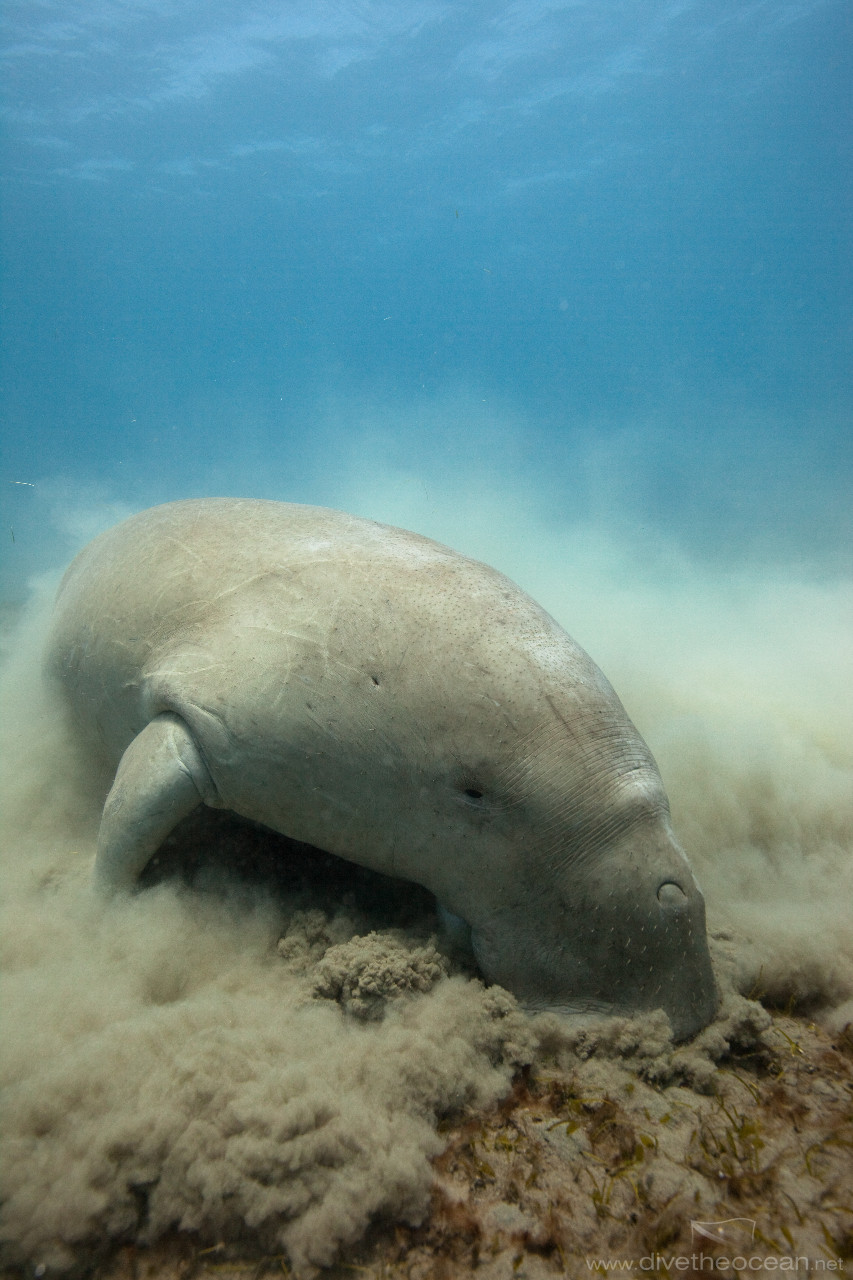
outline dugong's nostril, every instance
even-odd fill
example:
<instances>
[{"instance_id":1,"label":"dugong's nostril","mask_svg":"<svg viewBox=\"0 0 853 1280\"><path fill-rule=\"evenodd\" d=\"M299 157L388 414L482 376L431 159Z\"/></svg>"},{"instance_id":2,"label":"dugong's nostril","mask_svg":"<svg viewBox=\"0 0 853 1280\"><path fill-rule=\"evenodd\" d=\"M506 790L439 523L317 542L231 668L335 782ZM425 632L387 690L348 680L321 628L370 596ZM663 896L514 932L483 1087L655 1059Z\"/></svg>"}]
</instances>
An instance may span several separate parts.
<instances>
[{"instance_id":1,"label":"dugong's nostril","mask_svg":"<svg viewBox=\"0 0 853 1280\"><path fill-rule=\"evenodd\" d=\"M670 910L685 906L687 902L687 896L680 886L673 882L664 882L659 888L657 894L658 900L661 906Z\"/></svg>"}]
</instances>

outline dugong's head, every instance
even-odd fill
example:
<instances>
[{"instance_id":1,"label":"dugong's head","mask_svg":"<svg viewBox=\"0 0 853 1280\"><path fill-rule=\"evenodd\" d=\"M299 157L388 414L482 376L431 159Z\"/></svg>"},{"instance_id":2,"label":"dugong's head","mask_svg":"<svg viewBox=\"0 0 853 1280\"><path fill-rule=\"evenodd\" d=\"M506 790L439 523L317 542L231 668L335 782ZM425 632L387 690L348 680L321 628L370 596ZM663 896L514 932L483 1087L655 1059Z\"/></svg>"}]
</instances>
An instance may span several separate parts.
<instances>
[{"instance_id":1,"label":"dugong's head","mask_svg":"<svg viewBox=\"0 0 853 1280\"><path fill-rule=\"evenodd\" d=\"M523 680L512 679L511 699L498 708L504 727L490 735L491 749L467 762L455 782L468 827L454 842L470 856L481 845L475 884L446 870L444 905L468 922L475 956L485 977L511 990L527 1008L540 1010L631 1014L661 1008L667 1013L676 1039L688 1039L713 1019L717 998L707 939L703 895L672 830L669 804L656 762L607 680L583 651L555 627L547 645L528 655Z\"/></svg>"},{"instance_id":2,"label":"dugong's head","mask_svg":"<svg viewBox=\"0 0 853 1280\"><path fill-rule=\"evenodd\" d=\"M672 831L666 797L656 771L645 770L624 776L616 802L600 810L578 841L575 821L569 818L561 840L558 823L550 828L551 839L528 861L529 878L523 894L493 895L472 929L472 942L479 965L488 979L511 989L528 1009L573 1012L633 1013L660 1008L667 1012L676 1040L688 1039L713 1019L717 998L706 935L704 898Z\"/></svg>"}]
</instances>

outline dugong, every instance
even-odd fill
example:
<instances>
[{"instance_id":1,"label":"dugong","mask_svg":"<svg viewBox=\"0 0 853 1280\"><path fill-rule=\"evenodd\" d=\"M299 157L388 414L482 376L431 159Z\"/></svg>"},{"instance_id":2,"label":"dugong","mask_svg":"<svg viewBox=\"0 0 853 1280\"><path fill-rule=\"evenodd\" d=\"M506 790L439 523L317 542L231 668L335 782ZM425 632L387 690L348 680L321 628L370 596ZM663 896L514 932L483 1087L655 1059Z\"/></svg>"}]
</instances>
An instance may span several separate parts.
<instances>
[{"instance_id":1,"label":"dugong","mask_svg":"<svg viewBox=\"0 0 853 1280\"><path fill-rule=\"evenodd\" d=\"M536 602L500 572L419 535L333 510L267 501L215 498L176 502L143 511L94 539L74 560L60 586L46 658L80 732L115 774L100 821L95 882L110 892L128 890L176 824L200 804L226 809L378 872L419 883L434 894L441 909L466 924L476 961L486 981L506 987L528 1009L632 1013L663 1007L680 1040L700 1030L715 1015L716 995L706 935L703 897L672 831L668 801L655 760L610 685L593 661Z\"/></svg>"}]
</instances>

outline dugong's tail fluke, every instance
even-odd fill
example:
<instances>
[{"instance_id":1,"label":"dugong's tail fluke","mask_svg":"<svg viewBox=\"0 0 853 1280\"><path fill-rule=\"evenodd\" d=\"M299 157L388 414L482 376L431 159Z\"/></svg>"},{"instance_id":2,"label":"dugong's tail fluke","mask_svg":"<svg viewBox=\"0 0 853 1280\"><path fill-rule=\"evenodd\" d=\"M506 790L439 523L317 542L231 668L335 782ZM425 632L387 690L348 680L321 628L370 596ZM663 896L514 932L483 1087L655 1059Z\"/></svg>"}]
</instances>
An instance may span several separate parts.
<instances>
[{"instance_id":1,"label":"dugong's tail fluke","mask_svg":"<svg viewBox=\"0 0 853 1280\"><path fill-rule=\"evenodd\" d=\"M198 749L185 723L176 714L164 713L149 722L125 750L106 802L100 827L95 870L96 886L107 894L132 889L145 866L177 823L200 805L213 788Z\"/></svg>"}]
</instances>

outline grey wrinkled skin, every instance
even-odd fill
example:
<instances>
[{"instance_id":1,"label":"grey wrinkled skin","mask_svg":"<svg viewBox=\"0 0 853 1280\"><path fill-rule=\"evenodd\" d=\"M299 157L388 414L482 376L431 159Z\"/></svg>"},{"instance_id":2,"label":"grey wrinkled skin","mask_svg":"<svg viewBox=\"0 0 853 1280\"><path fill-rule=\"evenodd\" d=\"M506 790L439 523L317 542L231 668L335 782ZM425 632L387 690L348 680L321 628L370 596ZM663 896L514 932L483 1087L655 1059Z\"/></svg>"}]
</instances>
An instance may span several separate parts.
<instances>
[{"instance_id":1,"label":"grey wrinkled skin","mask_svg":"<svg viewBox=\"0 0 853 1280\"><path fill-rule=\"evenodd\" d=\"M107 891L128 890L175 824L201 803L230 810L361 865L425 885L445 910L468 924L474 953L486 980L506 986L527 1008L628 1013L663 1007L680 1039L707 1025L717 1005L701 893L671 829L668 802L655 761L608 682L586 653L522 590L495 570L415 534L326 509L254 500L208 499L175 503L144 511L95 539L73 562L60 587L47 657L82 733L116 773L102 816L95 877Z\"/></svg>"}]
</instances>

